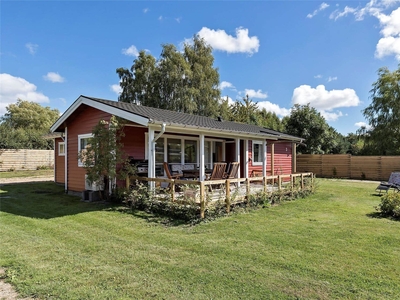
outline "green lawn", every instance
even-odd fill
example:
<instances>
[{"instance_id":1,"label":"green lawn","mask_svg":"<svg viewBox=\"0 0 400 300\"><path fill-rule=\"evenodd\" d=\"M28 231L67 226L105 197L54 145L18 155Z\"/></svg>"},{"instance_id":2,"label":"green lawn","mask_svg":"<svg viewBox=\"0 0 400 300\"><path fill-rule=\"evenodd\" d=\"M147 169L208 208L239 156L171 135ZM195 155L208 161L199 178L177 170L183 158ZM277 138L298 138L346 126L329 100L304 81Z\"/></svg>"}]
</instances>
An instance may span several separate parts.
<instances>
[{"instance_id":1,"label":"green lawn","mask_svg":"<svg viewBox=\"0 0 400 300\"><path fill-rule=\"evenodd\" d=\"M22 170L7 172L0 172L0 179L4 178L8 178L27 177L31 177L50 176L54 176L54 170L52 169L44 169L42 170Z\"/></svg>"},{"instance_id":2,"label":"green lawn","mask_svg":"<svg viewBox=\"0 0 400 300\"><path fill-rule=\"evenodd\" d=\"M7 268L7 281L13 284L22 296L33 296L43 299L281 299L400 299L400 222L378 217L373 207L379 203L379 197L372 194L377 184L334 180L318 180L318 192L310 197L247 213L234 215L194 226L166 226L157 219L138 213L132 215L118 208L80 202L79 198L63 195L63 188L50 183L10 185L1 187L0 226L0 266Z\"/></svg>"}]
</instances>

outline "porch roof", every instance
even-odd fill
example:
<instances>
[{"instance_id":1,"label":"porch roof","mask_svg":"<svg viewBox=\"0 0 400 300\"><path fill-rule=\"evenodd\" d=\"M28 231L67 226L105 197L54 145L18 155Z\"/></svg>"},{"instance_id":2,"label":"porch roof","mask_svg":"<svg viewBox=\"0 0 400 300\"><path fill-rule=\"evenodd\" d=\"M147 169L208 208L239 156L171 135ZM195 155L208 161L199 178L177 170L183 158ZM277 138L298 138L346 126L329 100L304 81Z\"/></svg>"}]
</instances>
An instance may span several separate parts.
<instances>
[{"instance_id":1,"label":"porch roof","mask_svg":"<svg viewBox=\"0 0 400 300\"><path fill-rule=\"evenodd\" d=\"M254 125L222 120L179 112L121 102L114 101L85 96L80 96L55 123L51 128L52 132L60 131L62 125L66 120L82 103L110 113L147 127L153 124L160 124L164 123L169 126L200 129L205 130L234 133L268 138L276 140L286 140L298 142L303 142L302 138L289 135L270 129Z\"/></svg>"}]
</instances>

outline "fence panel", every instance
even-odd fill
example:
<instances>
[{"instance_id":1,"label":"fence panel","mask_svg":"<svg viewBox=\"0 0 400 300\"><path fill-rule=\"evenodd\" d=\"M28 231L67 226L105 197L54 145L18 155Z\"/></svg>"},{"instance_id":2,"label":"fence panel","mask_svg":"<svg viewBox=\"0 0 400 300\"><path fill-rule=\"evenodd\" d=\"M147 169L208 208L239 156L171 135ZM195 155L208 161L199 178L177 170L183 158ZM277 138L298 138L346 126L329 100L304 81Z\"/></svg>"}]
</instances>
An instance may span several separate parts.
<instances>
[{"instance_id":1,"label":"fence panel","mask_svg":"<svg viewBox=\"0 0 400 300\"><path fill-rule=\"evenodd\" d=\"M17 170L35 170L39 167L45 167L52 168L54 165L54 150L33 150L27 149L9 150L2 149L4 150L0 150L0 171Z\"/></svg>"},{"instance_id":2,"label":"fence panel","mask_svg":"<svg viewBox=\"0 0 400 300\"><path fill-rule=\"evenodd\" d=\"M365 179L368 180L387 180L393 171L400 171L400 156L362 156L340 155L322 155L318 154L314 155L305 154L297 155L297 172L313 172L317 177L338 178Z\"/></svg>"}]
</instances>

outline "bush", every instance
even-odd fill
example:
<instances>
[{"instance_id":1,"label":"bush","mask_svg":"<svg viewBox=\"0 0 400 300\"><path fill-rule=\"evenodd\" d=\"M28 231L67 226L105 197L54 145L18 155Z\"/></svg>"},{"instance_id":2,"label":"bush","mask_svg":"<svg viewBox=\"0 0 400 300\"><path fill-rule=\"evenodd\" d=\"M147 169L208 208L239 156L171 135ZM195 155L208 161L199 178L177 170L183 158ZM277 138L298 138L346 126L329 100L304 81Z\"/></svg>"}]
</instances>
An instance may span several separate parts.
<instances>
[{"instance_id":1,"label":"bush","mask_svg":"<svg viewBox=\"0 0 400 300\"><path fill-rule=\"evenodd\" d=\"M387 193L381 197L381 203L375 208L379 211L384 215L396 218L400 218L400 193Z\"/></svg>"}]
</instances>

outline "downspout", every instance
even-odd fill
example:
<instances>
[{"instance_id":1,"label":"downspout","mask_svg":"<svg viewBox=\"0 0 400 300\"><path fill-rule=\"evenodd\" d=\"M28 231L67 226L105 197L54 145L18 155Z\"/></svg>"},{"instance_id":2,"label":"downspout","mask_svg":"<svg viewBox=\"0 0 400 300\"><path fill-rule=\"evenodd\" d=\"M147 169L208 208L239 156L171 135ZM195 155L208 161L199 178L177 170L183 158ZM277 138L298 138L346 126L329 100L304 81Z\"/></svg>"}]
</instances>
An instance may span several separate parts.
<instances>
[{"instance_id":1,"label":"downspout","mask_svg":"<svg viewBox=\"0 0 400 300\"><path fill-rule=\"evenodd\" d=\"M162 123L161 128L161 130L153 140L153 144L154 143L162 136L163 133L164 135L166 128L166 123Z\"/></svg>"},{"instance_id":2,"label":"downspout","mask_svg":"<svg viewBox=\"0 0 400 300\"><path fill-rule=\"evenodd\" d=\"M149 157L148 174L155 177L156 176L155 171L155 163L154 147L157 140L165 133L166 127L166 123L162 123L161 127L161 131L154 137L150 145L151 149L150 150L151 157ZM151 181L150 186L153 190L154 186L154 182L152 182ZM150 170L151 167L151 172Z\"/></svg>"}]
</instances>

